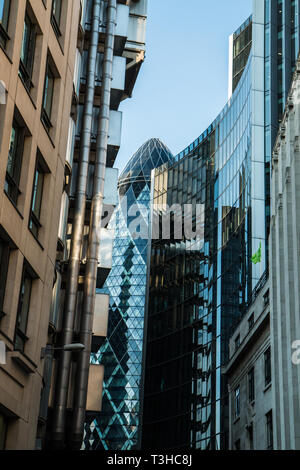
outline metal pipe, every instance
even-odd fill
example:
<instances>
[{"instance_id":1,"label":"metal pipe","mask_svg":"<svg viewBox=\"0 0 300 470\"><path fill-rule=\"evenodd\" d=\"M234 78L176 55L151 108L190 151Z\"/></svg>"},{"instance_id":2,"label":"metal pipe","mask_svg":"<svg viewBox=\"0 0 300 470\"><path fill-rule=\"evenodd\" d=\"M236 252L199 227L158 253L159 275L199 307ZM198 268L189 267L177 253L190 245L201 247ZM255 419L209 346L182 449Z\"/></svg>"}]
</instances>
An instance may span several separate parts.
<instances>
[{"instance_id":1,"label":"metal pipe","mask_svg":"<svg viewBox=\"0 0 300 470\"><path fill-rule=\"evenodd\" d=\"M85 277L83 306L80 333L80 339L85 345L85 349L78 359L75 384L76 395L74 399L72 427L71 432L71 446L75 449L80 449L83 438L86 407L92 336L92 331L96 290L96 284L100 239L99 241L103 205L104 191L109 125L110 101L113 66L113 60L116 14L117 4L116 0L108 0L108 4L106 34L102 78L101 101L97 137L94 182L89 235L87 258Z\"/></svg>"},{"instance_id":2,"label":"metal pipe","mask_svg":"<svg viewBox=\"0 0 300 470\"><path fill-rule=\"evenodd\" d=\"M93 107L95 90L95 84L96 64L99 36L100 10L101 0L94 0L89 52L86 88L80 148L79 167L79 173L77 183L73 225L72 230L72 236L66 290L66 295L64 311L64 321L62 335L62 345L72 343L73 337L79 274L82 242L84 226L89 159L92 128ZM51 445L58 448L63 447L65 438L66 412L72 354L72 351L63 351L59 365L55 390L56 390L52 432L51 439Z\"/></svg>"}]
</instances>

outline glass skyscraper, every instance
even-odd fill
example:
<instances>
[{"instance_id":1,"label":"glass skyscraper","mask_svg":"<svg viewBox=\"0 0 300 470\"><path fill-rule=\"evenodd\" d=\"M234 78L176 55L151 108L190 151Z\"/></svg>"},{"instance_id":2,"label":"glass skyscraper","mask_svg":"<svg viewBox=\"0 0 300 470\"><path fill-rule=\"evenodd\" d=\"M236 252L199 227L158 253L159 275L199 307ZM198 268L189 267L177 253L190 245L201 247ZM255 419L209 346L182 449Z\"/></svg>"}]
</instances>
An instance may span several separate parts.
<instances>
[{"instance_id":1,"label":"glass skyscraper","mask_svg":"<svg viewBox=\"0 0 300 470\"><path fill-rule=\"evenodd\" d=\"M109 293L110 302L107 339L98 352L92 355L91 363L104 365L104 376L102 410L99 415L87 414L85 440L85 449L128 450L135 448L138 444L140 417L140 389L142 373L147 266L148 242L148 217L150 213L151 183L151 170L171 161L173 156L166 146L158 139L150 139L138 150L126 166L119 179L119 205L115 213L115 219L112 223L115 227L112 269L101 292ZM141 214L140 227L133 226L139 212ZM146 234L141 233L143 224Z\"/></svg>"},{"instance_id":2,"label":"glass skyscraper","mask_svg":"<svg viewBox=\"0 0 300 470\"><path fill-rule=\"evenodd\" d=\"M186 239L152 240L149 285L149 307L147 332L145 393L143 416L143 448L168 449L223 449L228 447L228 397L226 380L222 374L222 367L228 359L228 341L233 327L245 312L253 290L268 267L267 257L270 216L270 163L272 148L280 122L299 48L299 0L254 0L252 15L237 32L235 39L244 35L242 61L248 60L236 68L239 80L232 85L233 94L220 114L204 133L176 157L174 162L156 170L153 183L154 201L159 207L165 199L168 204L205 204L204 246L200 251L195 242ZM261 246L262 260L257 265L251 264L251 258L258 250Z\"/></svg>"}]
</instances>

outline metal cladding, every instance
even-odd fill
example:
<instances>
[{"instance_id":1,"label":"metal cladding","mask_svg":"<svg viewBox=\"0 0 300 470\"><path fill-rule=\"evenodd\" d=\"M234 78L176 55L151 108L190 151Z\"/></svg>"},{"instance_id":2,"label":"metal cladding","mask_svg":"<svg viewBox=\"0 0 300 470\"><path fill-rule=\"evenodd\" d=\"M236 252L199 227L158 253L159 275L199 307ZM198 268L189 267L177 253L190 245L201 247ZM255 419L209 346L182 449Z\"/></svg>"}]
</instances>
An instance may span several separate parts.
<instances>
[{"instance_id":1,"label":"metal cladding","mask_svg":"<svg viewBox=\"0 0 300 470\"><path fill-rule=\"evenodd\" d=\"M70 344L73 339L75 314L76 307L80 262L86 203L86 194L87 186L92 125L93 108L95 89L95 75L99 34L100 10L101 0L94 0L93 7L93 17L90 42L88 64L87 83L85 99L79 162L80 162L78 183L76 189L76 195L74 217L72 232L71 248L69 261L64 314L64 323L62 337L62 344ZM62 447L65 437L65 428L66 410L70 375L71 359L72 355L70 351L63 351L59 365L56 386L55 404L52 435L51 439L54 447Z\"/></svg>"},{"instance_id":2,"label":"metal cladding","mask_svg":"<svg viewBox=\"0 0 300 470\"><path fill-rule=\"evenodd\" d=\"M85 349L79 356L76 372L75 385L76 394L74 398L73 413L73 419L71 431L71 443L72 447L80 449L83 439L88 380L91 348L93 317L94 313L96 289L96 284L100 242L98 233L101 223L103 204L109 125L110 105L111 86L113 75L114 37L116 14L116 0L109 0L107 17L106 36L103 65L102 91L96 148L96 153L95 170L89 234L87 258L85 274L83 307L82 312L80 332L80 341L85 345Z\"/></svg>"}]
</instances>

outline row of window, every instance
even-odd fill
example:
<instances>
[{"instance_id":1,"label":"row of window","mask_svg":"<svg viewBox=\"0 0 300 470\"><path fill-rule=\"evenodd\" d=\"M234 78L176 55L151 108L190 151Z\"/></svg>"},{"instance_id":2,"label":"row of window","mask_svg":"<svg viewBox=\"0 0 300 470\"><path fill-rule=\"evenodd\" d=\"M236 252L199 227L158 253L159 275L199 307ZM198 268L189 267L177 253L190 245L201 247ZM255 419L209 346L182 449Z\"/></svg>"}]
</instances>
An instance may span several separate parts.
<instances>
[{"instance_id":1,"label":"row of window","mask_svg":"<svg viewBox=\"0 0 300 470\"><path fill-rule=\"evenodd\" d=\"M29 8L27 8L25 16L23 34L20 57L19 71L19 75L25 86L29 93L33 87L32 78L35 53L36 39L39 29L38 25ZM43 123L48 131L52 128L51 118L55 79L57 76L53 61L48 54L45 76L44 88L41 117ZM9 38L7 32L8 30L10 7L11 0L0 0L0 44L4 49L6 46L6 42ZM54 28L58 35L61 16L62 0L53 0L52 5L52 17L51 21Z\"/></svg>"},{"instance_id":2,"label":"row of window","mask_svg":"<svg viewBox=\"0 0 300 470\"><path fill-rule=\"evenodd\" d=\"M4 189L7 195L16 207L21 193L19 188L20 184L21 172L24 148L25 137L28 135L28 131L17 109L16 108L14 116L10 140L8 159ZM29 228L37 239L39 230L41 226L40 220L42 201L44 182L45 175L50 172L49 171L48 167L39 150L38 150L37 154L33 186L31 208L29 220Z\"/></svg>"},{"instance_id":3,"label":"row of window","mask_svg":"<svg viewBox=\"0 0 300 470\"><path fill-rule=\"evenodd\" d=\"M264 367L265 387L271 384L271 351L270 347L264 352ZM255 400L255 370L253 366L248 373L248 401L251 405ZM235 390L235 418L238 418L240 415L240 385Z\"/></svg>"}]
</instances>

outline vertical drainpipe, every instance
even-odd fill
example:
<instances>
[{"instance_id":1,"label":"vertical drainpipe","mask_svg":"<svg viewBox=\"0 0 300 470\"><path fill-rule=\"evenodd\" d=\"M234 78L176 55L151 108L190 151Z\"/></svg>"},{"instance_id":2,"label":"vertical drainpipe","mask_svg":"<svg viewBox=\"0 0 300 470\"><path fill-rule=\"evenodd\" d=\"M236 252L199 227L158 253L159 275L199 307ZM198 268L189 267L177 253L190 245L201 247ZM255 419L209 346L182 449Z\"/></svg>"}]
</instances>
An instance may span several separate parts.
<instances>
[{"instance_id":1,"label":"vertical drainpipe","mask_svg":"<svg viewBox=\"0 0 300 470\"><path fill-rule=\"evenodd\" d=\"M76 391L74 399L72 427L71 432L71 447L74 449L80 449L83 440L86 406L90 359L94 310L95 302L99 247L100 243L99 239L103 206L104 191L109 125L110 101L113 66L114 44L117 2L116 0L108 0L106 35L103 66L101 100L97 137L94 182L89 234L87 258L85 277L83 307L82 312L80 334L80 340L85 346L85 350L79 355L76 373L75 388Z\"/></svg>"},{"instance_id":2,"label":"vertical drainpipe","mask_svg":"<svg viewBox=\"0 0 300 470\"><path fill-rule=\"evenodd\" d=\"M75 317L82 242L84 224L86 200L86 194L89 160L92 125L93 108L95 88L96 63L99 37L100 12L101 0L94 0L93 5L93 13L90 40L87 76L84 108L81 138L79 162L79 172L76 190L76 196L69 263L64 311L64 322L62 334L62 344L69 344L73 342L74 321ZM55 400L51 441L52 447L59 448L65 446L66 409L67 403L72 352L68 351L62 351L59 363L55 391Z\"/></svg>"}]
</instances>

